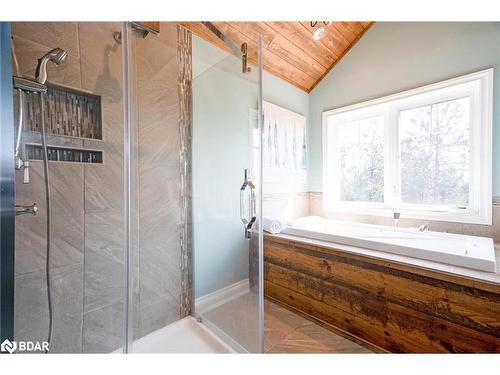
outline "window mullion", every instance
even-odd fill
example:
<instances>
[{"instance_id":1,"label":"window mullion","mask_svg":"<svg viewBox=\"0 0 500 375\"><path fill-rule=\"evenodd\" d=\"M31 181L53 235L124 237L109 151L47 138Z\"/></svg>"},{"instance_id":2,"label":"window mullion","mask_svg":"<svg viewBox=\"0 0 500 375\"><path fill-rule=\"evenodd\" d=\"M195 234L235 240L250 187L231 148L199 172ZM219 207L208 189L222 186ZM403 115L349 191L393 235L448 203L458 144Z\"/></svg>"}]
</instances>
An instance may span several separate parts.
<instances>
[{"instance_id":1,"label":"window mullion","mask_svg":"<svg viewBox=\"0 0 500 375\"><path fill-rule=\"evenodd\" d=\"M384 136L385 151L384 154L384 206L387 208L392 208L396 206L399 193L399 182L398 184L399 172L398 144L397 123L397 112L395 106L389 106L386 111L385 119Z\"/></svg>"}]
</instances>

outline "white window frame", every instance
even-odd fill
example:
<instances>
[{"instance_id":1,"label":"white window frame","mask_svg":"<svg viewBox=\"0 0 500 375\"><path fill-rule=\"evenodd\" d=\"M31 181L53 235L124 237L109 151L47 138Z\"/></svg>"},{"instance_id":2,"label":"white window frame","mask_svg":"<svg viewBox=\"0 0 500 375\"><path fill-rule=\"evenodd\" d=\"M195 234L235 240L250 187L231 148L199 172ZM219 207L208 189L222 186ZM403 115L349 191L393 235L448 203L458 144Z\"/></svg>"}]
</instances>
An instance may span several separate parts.
<instances>
[{"instance_id":1,"label":"white window frame","mask_svg":"<svg viewBox=\"0 0 500 375\"><path fill-rule=\"evenodd\" d=\"M493 92L493 68L481 71L364 102L323 112L323 209L328 212L343 212L382 216L392 216L394 211L401 213L401 217L430 220L492 225L492 114ZM399 136L398 116L400 111L468 96L471 101L470 116L470 142L471 148L470 159L471 163L469 193L469 205L467 209L455 207L428 205L430 206L406 204L401 203ZM336 157L338 150L335 146L335 124L379 115L384 116L384 203L341 201L338 164Z\"/></svg>"}]
</instances>

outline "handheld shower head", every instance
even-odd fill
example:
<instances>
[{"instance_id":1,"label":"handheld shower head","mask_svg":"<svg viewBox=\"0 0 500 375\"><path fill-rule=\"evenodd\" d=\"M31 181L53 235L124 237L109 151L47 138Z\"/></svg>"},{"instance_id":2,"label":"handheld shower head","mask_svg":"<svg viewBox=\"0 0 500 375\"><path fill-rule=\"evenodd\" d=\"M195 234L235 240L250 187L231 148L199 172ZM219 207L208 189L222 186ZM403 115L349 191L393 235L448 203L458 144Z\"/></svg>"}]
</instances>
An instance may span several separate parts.
<instances>
[{"instance_id":1,"label":"handheld shower head","mask_svg":"<svg viewBox=\"0 0 500 375\"><path fill-rule=\"evenodd\" d=\"M54 48L44 55L42 58L38 59L38 63L35 74L36 81L42 84L45 84L47 77L47 61L51 61L57 66L64 63L68 53L60 48Z\"/></svg>"}]
</instances>

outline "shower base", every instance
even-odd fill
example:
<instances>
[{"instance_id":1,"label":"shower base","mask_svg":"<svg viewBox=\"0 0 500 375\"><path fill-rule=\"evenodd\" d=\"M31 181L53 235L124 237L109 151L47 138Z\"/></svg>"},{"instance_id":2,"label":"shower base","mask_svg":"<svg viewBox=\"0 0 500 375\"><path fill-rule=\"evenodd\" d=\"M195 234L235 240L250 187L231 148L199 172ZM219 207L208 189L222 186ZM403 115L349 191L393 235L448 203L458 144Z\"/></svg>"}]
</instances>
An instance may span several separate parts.
<instances>
[{"instance_id":1,"label":"shower base","mask_svg":"<svg viewBox=\"0 0 500 375\"><path fill-rule=\"evenodd\" d=\"M228 353L235 352L202 324L197 322L193 317L186 317L167 326L153 332L133 342L130 352L133 353ZM123 353L121 348L113 353Z\"/></svg>"}]
</instances>

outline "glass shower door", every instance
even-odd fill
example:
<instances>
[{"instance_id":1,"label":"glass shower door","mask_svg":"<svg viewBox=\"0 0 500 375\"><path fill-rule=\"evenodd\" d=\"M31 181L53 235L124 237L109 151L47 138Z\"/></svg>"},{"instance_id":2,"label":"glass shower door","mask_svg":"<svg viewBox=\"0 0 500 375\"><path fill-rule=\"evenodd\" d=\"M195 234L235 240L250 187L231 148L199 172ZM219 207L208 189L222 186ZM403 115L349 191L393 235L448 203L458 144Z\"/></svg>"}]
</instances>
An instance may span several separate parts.
<instances>
[{"instance_id":1,"label":"glass shower door","mask_svg":"<svg viewBox=\"0 0 500 375\"><path fill-rule=\"evenodd\" d=\"M242 58L229 53L193 35L192 40L192 59L193 73L192 82L193 108L192 141L192 188L194 291L194 311L198 319L238 352L263 352L262 234L259 230L261 206L261 166L259 117L261 105L261 76L260 67L252 66L250 71L244 72ZM248 44L249 59L257 62L259 54L258 40Z\"/></svg>"}]
</instances>

